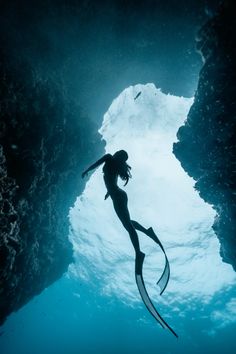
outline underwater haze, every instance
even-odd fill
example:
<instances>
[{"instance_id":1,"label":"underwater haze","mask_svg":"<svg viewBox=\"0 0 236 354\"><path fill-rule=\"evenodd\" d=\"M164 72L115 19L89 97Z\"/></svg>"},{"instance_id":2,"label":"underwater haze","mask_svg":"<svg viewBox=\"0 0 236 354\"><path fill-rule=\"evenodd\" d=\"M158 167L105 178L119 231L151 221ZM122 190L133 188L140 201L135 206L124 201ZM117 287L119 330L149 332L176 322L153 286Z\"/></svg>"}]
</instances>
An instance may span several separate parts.
<instances>
[{"instance_id":1,"label":"underwater haze","mask_svg":"<svg viewBox=\"0 0 236 354\"><path fill-rule=\"evenodd\" d=\"M177 340L169 331L163 329L147 311L140 298L134 278L134 252L128 235L115 214L110 198L104 202L106 192L100 167L88 177L84 192L77 200L69 213L71 227L69 236L73 244L75 260L64 277L51 286L16 313L12 314L1 328L0 344L1 354L85 354L89 353L114 354L140 354L149 353L174 354L221 353L230 354L235 352L236 306L235 273L230 265L223 263L219 254L219 243L211 228L215 215L214 210L202 200L194 189L194 182L184 171L172 152L172 147L176 139L176 132L183 123L193 102L193 98L187 98L167 95L151 83L146 85L137 85L128 87L114 100L105 115L99 131L105 143L106 152L113 154L116 150L125 149L129 154L128 162L132 168L132 178L126 187L119 185L127 191L131 217L147 227L152 226L165 247L170 262L171 272L169 285L161 297L156 282L161 274L164 263L163 255L153 242L140 235L141 248L146 254L144 265L144 279L150 296L159 312L180 336Z\"/></svg>"}]
</instances>

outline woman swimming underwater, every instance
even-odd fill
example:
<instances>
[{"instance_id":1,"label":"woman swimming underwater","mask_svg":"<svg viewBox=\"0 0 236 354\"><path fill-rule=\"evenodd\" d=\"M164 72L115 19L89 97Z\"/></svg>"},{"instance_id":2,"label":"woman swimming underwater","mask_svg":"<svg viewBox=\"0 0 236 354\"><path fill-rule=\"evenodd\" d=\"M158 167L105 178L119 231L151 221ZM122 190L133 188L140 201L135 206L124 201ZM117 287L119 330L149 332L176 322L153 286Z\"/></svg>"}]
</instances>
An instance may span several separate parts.
<instances>
[{"instance_id":1,"label":"woman swimming underwater","mask_svg":"<svg viewBox=\"0 0 236 354\"><path fill-rule=\"evenodd\" d=\"M177 338L177 335L158 313L151 301L146 290L142 274L143 260L144 262L145 254L140 249L138 235L136 230L141 231L149 237L159 245L164 253L166 262L164 270L157 284L160 286L162 295L168 283L170 271L169 264L164 248L151 227L147 229L140 225L137 221L131 220L128 208L128 198L126 192L119 187L117 183L118 181L118 177L125 181L124 187L132 176L130 172L131 168L127 163L128 157L126 150L119 150L114 155L108 154L105 155L85 170L82 174L83 179L88 173L88 172L96 168L102 164L104 164L103 168L104 180L107 191L105 196L105 200L110 196L112 200L115 211L117 215L124 227L128 232L135 251L135 277L138 288L143 301L149 311L161 325L164 328L168 328Z\"/></svg>"}]
</instances>

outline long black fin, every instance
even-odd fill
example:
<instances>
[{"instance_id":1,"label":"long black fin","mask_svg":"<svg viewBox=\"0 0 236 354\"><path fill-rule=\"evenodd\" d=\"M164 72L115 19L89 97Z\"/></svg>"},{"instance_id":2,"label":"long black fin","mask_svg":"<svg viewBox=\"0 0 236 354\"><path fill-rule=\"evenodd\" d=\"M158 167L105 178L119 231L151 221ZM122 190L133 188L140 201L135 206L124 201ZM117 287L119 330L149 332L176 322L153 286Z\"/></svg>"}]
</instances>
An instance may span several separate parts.
<instances>
[{"instance_id":1,"label":"long black fin","mask_svg":"<svg viewBox=\"0 0 236 354\"><path fill-rule=\"evenodd\" d=\"M160 288L160 295L162 295L168 284L170 277L170 267L168 259L165 251L163 246L161 242L154 232L154 230L150 227L147 234L155 243L159 245L164 254L165 258L165 266L161 276L157 282L157 284Z\"/></svg>"},{"instance_id":2,"label":"long black fin","mask_svg":"<svg viewBox=\"0 0 236 354\"><path fill-rule=\"evenodd\" d=\"M145 255L142 252L142 258L138 257L136 257L135 262L135 278L138 289L141 297L144 303L148 310L151 314L163 328L168 329L169 329L172 334L176 337L178 338L178 336L176 333L167 323L161 316L156 309L151 300L146 289L142 273L143 263Z\"/></svg>"}]
</instances>

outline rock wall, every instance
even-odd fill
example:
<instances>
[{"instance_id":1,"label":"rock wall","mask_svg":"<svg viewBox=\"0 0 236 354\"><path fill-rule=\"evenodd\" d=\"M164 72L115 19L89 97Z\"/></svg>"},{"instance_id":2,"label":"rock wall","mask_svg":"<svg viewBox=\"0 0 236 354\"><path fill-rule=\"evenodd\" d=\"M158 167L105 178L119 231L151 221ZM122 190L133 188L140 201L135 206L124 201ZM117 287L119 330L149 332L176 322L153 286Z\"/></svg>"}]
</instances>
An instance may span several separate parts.
<instances>
[{"instance_id":1,"label":"rock wall","mask_svg":"<svg viewBox=\"0 0 236 354\"><path fill-rule=\"evenodd\" d=\"M80 179L80 174L84 167L103 153L103 145L97 133L103 115L112 101L123 89L131 84L153 82L165 91L177 95L190 95L200 63L192 46L192 39L195 27L202 23L205 3L214 4L219 0L202 0L191 2L169 0L161 3L151 0L114 1L104 0L49 0L45 1L9 0L1 3L0 22L0 111L0 303L0 324L8 314L15 311L61 276L72 259L72 250L68 238L68 209L83 189L83 183ZM201 174L196 164L192 165L191 156L199 156L203 141L195 146L193 142L199 137L198 130L191 128L191 132L179 134L181 141L175 148L176 156L182 152L183 166L200 181ZM213 61L211 52L220 29L216 32L210 21L201 35L202 51L209 63ZM193 112L198 100L204 100L204 90L209 91L211 86L204 81L205 64L202 72ZM231 195L223 201L214 201L220 215L221 208L227 218L232 211ZM223 45L221 55L218 47L218 56L223 69L214 69L231 74L228 90L233 81L231 69L226 69L229 64L224 55L227 45ZM214 141L210 150L210 137L204 150L211 155L218 145ZM214 227L226 230L225 218ZM232 53L232 35L227 53ZM214 189L217 195L221 195L219 189ZM218 80L215 75L208 80ZM188 149L184 148L185 138ZM193 152L188 160L189 151ZM199 169L207 168L206 164Z\"/></svg>"},{"instance_id":2,"label":"rock wall","mask_svg":"<svg viewBox=\"0 0 236 354\"><path fill-rule=\"evenodd\" d=\"M30 66L14 59L14 63L2 52L0 58L0 94L1 98L0 113L0 226L1 233L0 242L0 323L2 323L8 314L18 309L33 297L60 277L66 270L72 260L72 246L68 239L68 232L69 228L68 215L69 208L83 189L84 182L80 177L82 170L93 158L103 153L103 146L96 130L90 122L89 118L83 115L80 108L75 102L71 101L65 91L62 83L56 82L52 77L44 82Z\"/></svg>"},{"instance_id":3,"label":"rock wall","mask_svg":"<svg viewBox=\"0 0 236 354\"><path fill-rule=\"evenodd\" d=\"M186 172L197 181L195 186L201 197L215 209L217 214L213 228L220 242L220 251L223 262L230 263L236 271L236 83L236 24L233 1L226 1L220 8L218 13L205 24L198 33L197 46L203 58L204 64L200 73L198 87L195 95L195 99L184 126L180 127L177 136L179 141L174 145L173 150Z\"/></svg>"}]
</instances>

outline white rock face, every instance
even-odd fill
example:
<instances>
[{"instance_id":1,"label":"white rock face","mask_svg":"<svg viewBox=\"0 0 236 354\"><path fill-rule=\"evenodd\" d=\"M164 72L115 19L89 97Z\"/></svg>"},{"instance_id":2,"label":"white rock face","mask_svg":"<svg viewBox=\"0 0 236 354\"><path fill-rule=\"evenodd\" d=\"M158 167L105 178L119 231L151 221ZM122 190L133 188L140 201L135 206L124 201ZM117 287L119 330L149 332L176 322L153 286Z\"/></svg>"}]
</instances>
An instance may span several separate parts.
<instances>
[{"instance_id":1,"label":"white rock face","mask_svg":"<svg viewBox=\"0 0 236 354\"><path fill-rule=\"evenodd\" d=\"M193 300L208 302L215 293L232 284L235 279L235 274L229 265L222 263L219 253L219 244L211 228L215 214L211 207L203 202L193 187L194 183L183 170L172 152L172 146L178 129L184 122L193 100L164 94L152 84L132 86L126 89L113 101L105 116L100 132L106 143L106 151L113 154L116 150L125 149L128 153L133 177L124 188L128 195L131 218L148 227L152 226L163 243L170 261L171 271L170 281L162 300L158 297L158 290L155 284L161 273L164 263L164 257L156 245L140 233L141 248L146 254L144 269L144 276L149 292L154 300L165 301L171 304L186 303L186 308L190 307ZM129 236L114 212L111 199L104 201L105 189L101 167L90 176L83 194L77 201L70 213L72 231L70 236L74 246L76 262L70 269L70 275L89 281L95 281L102 292L107 295L115 295L130 305L140 300L134 279L134 254ZM141 90L141 94L135 101L134 98Z\"/></svg>"}]
</instances>

